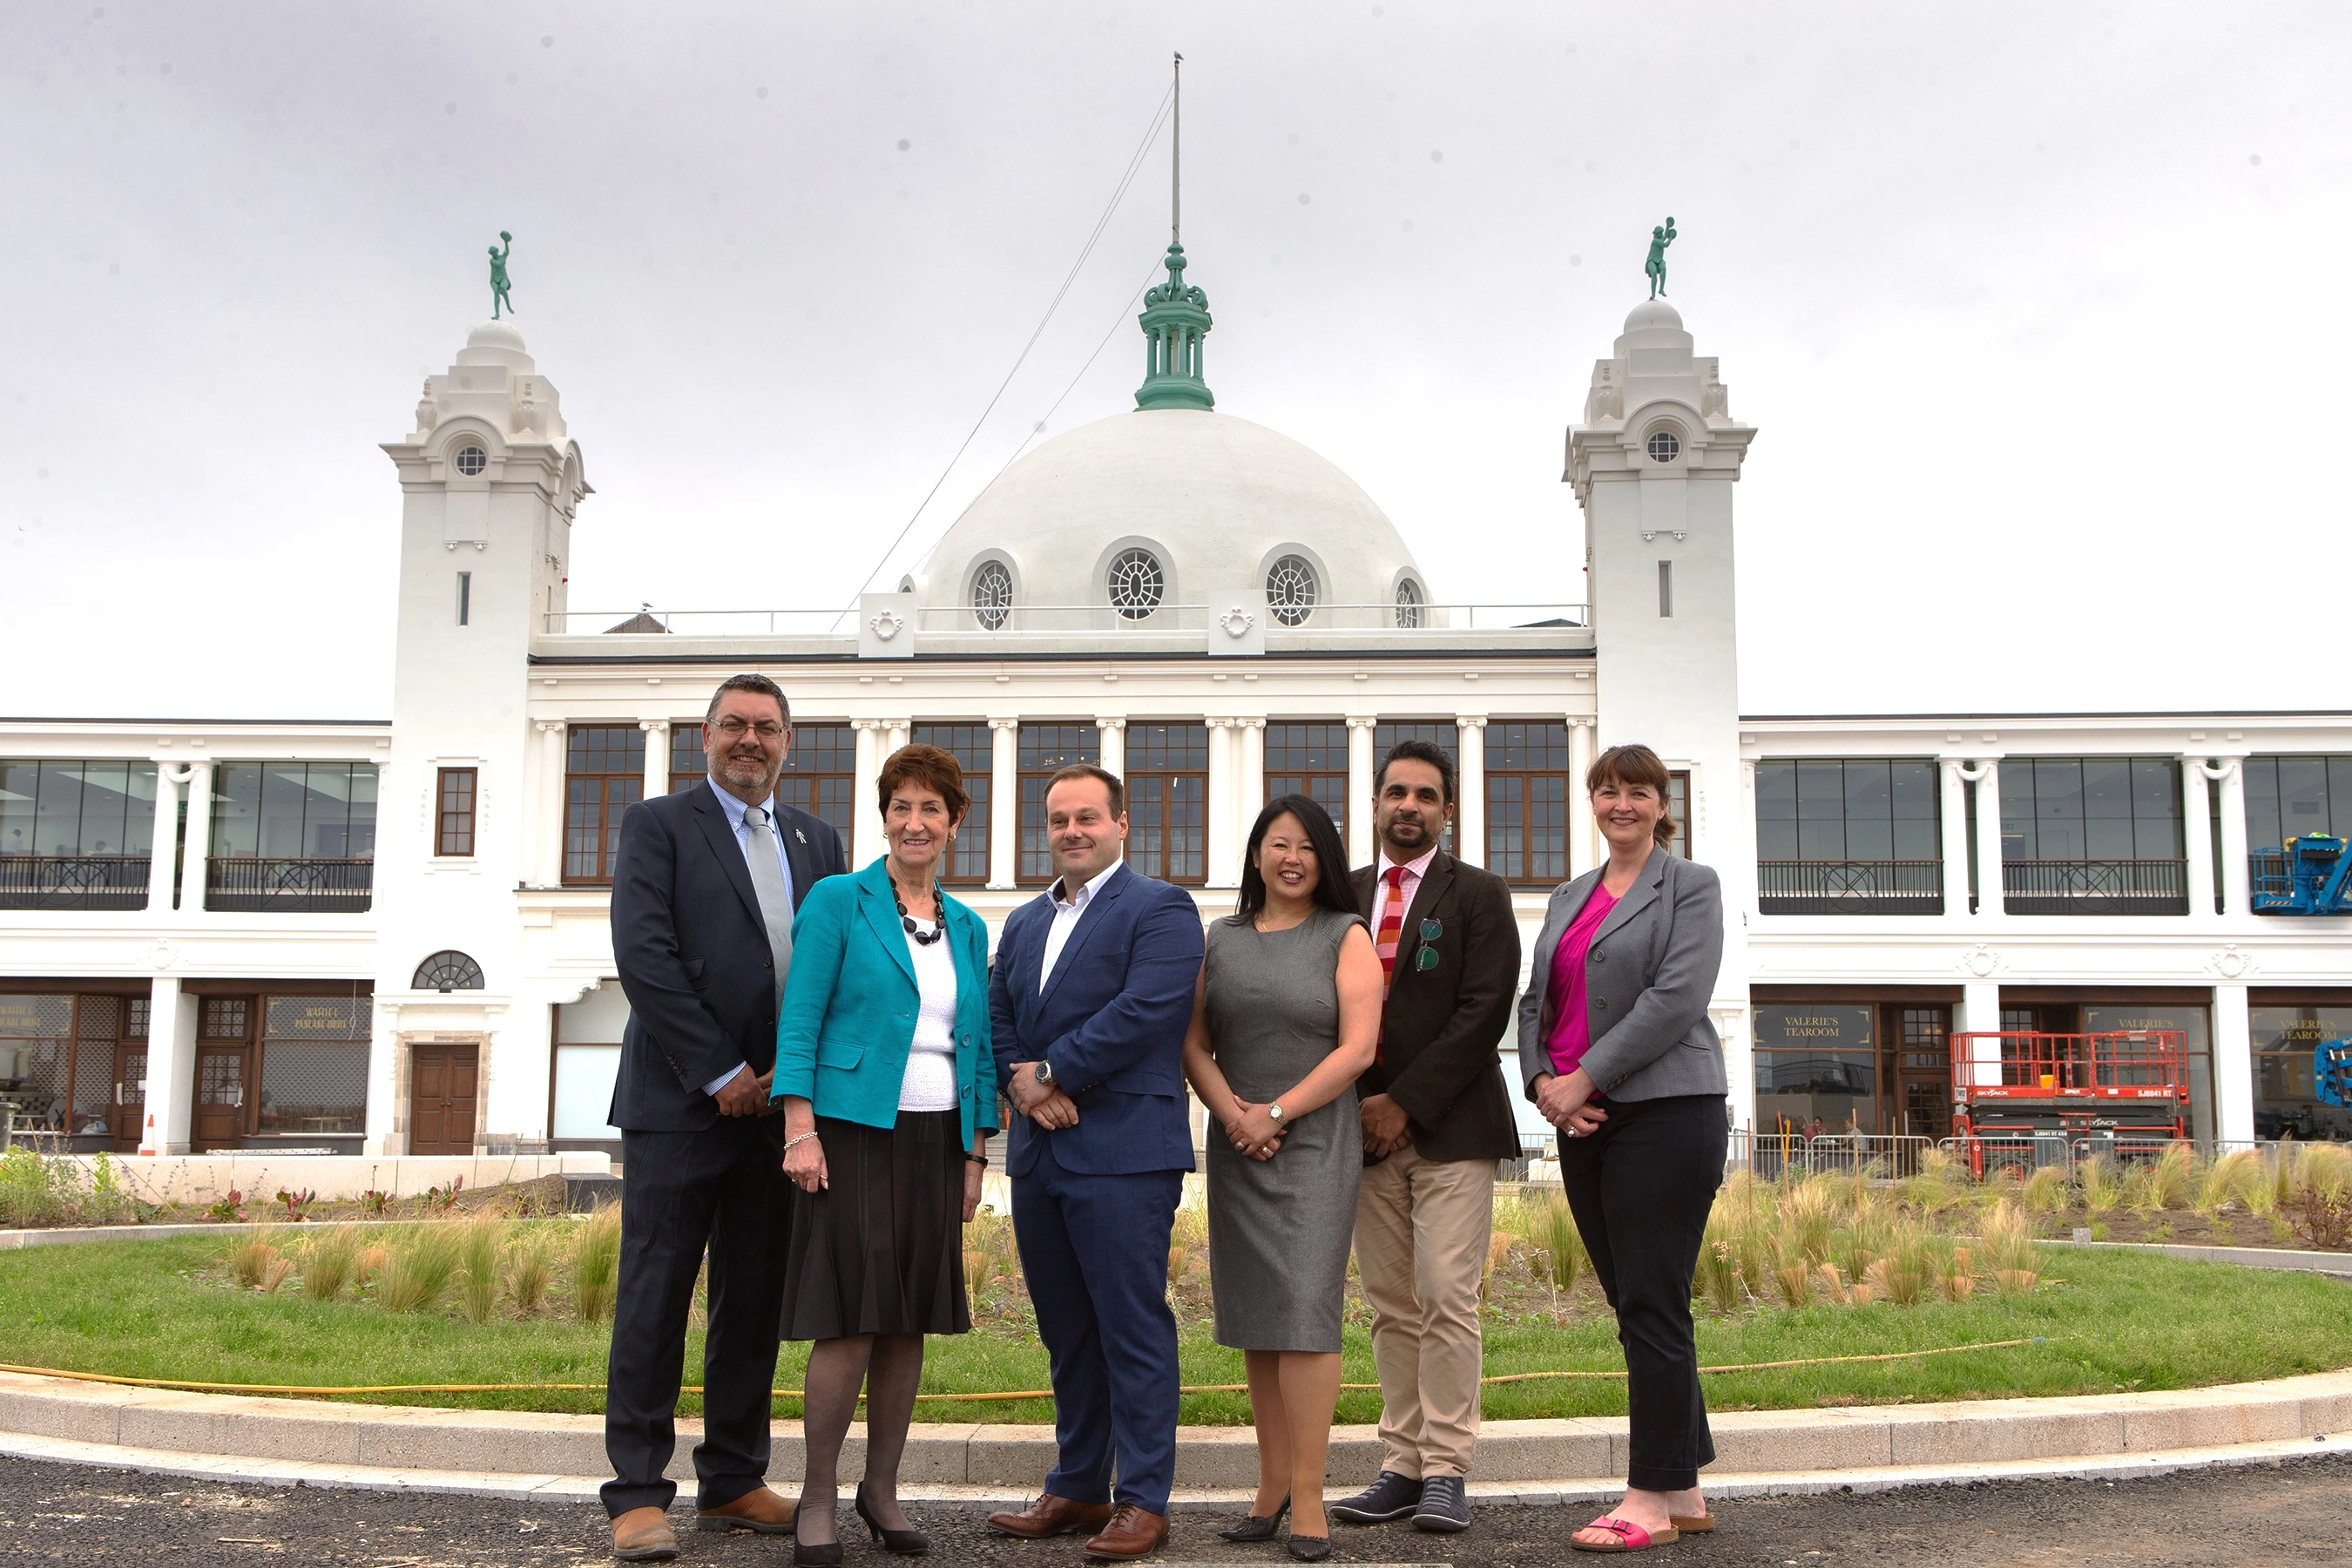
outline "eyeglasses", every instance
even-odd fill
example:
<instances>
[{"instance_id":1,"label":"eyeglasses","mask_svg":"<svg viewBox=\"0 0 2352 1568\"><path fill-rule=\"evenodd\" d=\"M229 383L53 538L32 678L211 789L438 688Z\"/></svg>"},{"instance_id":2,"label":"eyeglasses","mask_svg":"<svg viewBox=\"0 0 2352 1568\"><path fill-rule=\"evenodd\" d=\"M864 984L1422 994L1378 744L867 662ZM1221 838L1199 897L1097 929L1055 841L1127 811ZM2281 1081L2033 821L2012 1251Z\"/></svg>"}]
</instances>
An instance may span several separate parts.
<instances>
[{"instance_id":1,"label":"eyeglasses","mask_svg":"<svg viewBox=\"0 0 2352 1568\"><path fill-rule=\"evenodd\" d=\"M763 741L772 742L782 737L785 732L785 727L773 721L763 721L750 723L738 717L730 716L717 721L714 728L730 741L739 741L748 732L755 733Z\"/></svg>"}]
</instances>

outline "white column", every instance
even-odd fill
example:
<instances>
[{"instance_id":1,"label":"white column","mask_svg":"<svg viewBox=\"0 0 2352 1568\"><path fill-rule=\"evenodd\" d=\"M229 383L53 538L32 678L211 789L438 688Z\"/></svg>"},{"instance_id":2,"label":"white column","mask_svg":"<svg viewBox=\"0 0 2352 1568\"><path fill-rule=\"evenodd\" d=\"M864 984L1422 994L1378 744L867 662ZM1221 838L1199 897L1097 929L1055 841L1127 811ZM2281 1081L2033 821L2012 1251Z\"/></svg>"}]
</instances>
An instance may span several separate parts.
<instances>
[{"instance_id":1,"label":"white column","mask_svg":"<svg viewBox=\"0 0 2352 1568\"><path fill-rule=\"evenodd\" d=\"M1469 865L1484 868L1488 864L1486 822L1485 729L1488 720L1480 716L1457 716L1457 804L1454 845L1456 857ZM1572 834L1573 818L1569 825Z\"/></svg>"},{"instance_id":2,"label":"white column","mask_svg":"<svg viewBox=\"0 0 2352 1568\"><path fill-rule=\"evenodd\" d=\"M180 917L184 920L201 919L205 907L206 867L210 840L210 815L214 765L209 760L191 763L187 783L187 824L182 845Z\"/></svg>"},{"instance_id":3,"label":"white column","mask_svg":"<svg viewBox=\"0 0 2352 1568\"><path fill-rule=\"evenodd\" d=\"M1968 800L1963 761L1945 757L1939 763L1943 910L1947 919L1969 919Z\"/></svg>"},{"instance_id":4,"label":"white column","mask_svg":"<svg viewBox=\"0 0 2352 1568\"><path fill-rule=\"evenodd\" d=\"M1349 807L1349 840L1351 863L1360 866L1375 864L1375 840L1373 824L1375 763L1373 756L1373 730L1379 721L1371 717L1349 717L1346 721L1348 727Z\"/></svg>"},{"instance_id":5,"label":"white column","mask_svg":"<svg viewBox=\"0 0 2352 1568\"><path fill-rule=\"evenodd\" d=\"M1570 878L1580 875L1602 863L1597 846L1594 822L1584 784L1586 775L1595 759L1596 719L1570 719L1570 824L1569 845Z\"/></svg>"},{"instance_id":6,"label":"white column","mask_svg":"<svg viewBox=\"0 0 2352 1568\"><path fill-rule=\"evenodd\" d=\"M173 872L177 863L180 787L192 777L191 770L178 768L166 759L156 758L157 775L147 908L151 915L167 915L173 906Z\"/></svg>"},{"instance_id":7,"label":"white column","mask_svg":"<svg viewBox=\"0 0 2352 1568\"><path fill-rule=\"evenodd\" d=\"M2189 756L2182 759L2183 807L2188 913L2200 918L2213 910L2213 872L2209 784L2203 757Z\"/></svg>"},{"instance_id":8,"label":"white column","mask_svg":"<svg viewBox=\"0 0 2352 1568\"><path fill-rule=\"evenodd\" d=\"M1095 721L1099 731L1099 766L1124 779L1126 769L1124 733L1129 721L1119 717L1097 717Z\"/></svg>"},{"instance_id":9,"label":"white column","mask_svg":"<svg viewBox=\"0 0 2352 1568\"><path fill-rule=\"evenodd\" d=\"M562 880L566 811L567 725L562 720L543 720L535 721L541 737L539 821L535 824L537 853L537 885L545 889L560 886Z\"/></svg>"},{"instance_id":10,"label":"white column","mask_svg":"<svg viewBox=\"0 0 2352 1568\"><path fill-rule=\"evenodd\" d=\"M1955 1033L1973 1031L1996 1032L2001 1028L2000 986L1996 979L1971 979L1963 984L1963 999L1955 1025ZM2000 1057L1997 1041L1969 1042L1975 1048L1970 1057L1973 1065L1970 1081L1980 1084L1991 1084L1999 1082Z\"/></svg>"},{"instance_id":11,"label":"white column","mask_svg":"<svg viewBox=\"0 0 2352 1568\"><path fill-rule=\"evenodd\" d=\"M645 754L644 779L644 797L650 800L669 793L669 721L641 721L640 727L646 736Z\"/></svg>"},{"instance_id":12,"label":"white column","mask_svg":"<svg viewBox=\"0 0 2352 1568\"><path fill-rule=\"evenodd\" d=\"M991 846L988 887L992 889L1010 889L1017 885L1019 858L1018 741L1018 718L992 718L987 721L992 732L991 812L990 820Z\"/></svg>"},{"instance_id":13,"label":"white column","mask_svg":"<svg viewBox=\"0 0 2352 1568\"><path fill-rule=\"evenodd\" d=\"M1243 718L1235 721L1241 743L1239 749L1237 797L1244 812L1252 819L1266 800L1265 768L1265 744L1266 720L1263 718Z\"/></svg>"},{"instance_id":14,"label":"white column","mask_svg":"<svg viewBox=\"0 0 2352 1568\"><path fill-rule=\"evenodd\" d=\"M1723 1046L1727 1082L1730 1120L1734 1127L1753 1130L1755 1116L1755 1078L1751 1009L1717 1000L1710 1005L1709 1013Z\"/></svg>"},{"instance_id":15,"label":"white column","mask_svg":"<svg viewBox=\"0 0 2352 1568\"><path fill-rule=\"evenodd\" d=\"M881 818L873 797L879 773L881 758L878 747L885 724L879 720L852 720L855 751L853 794L853 844L850 854L851 869L863 868L884 852Z\"/></svg>"},{"instance_id":16,"label":"white column","mask_svg":"<svg viewBox=\"0 0 2352 1568\"><path fill-rule=\"evenodd\" d=\"M2222 1141L2250 1142L2256 1137L2248 986L2241 983L2221 983L2213 987L2211 1060L2216 1136Z\"/></svg>"},{"instance_id":17,"label":"white column","mask_svg":"<svg viewBox=\"0 0 2352 1568\"><path fill-rule=\"evenodd\" d=\"M1987 917L1999 917L2005 911L1999 763L1989 759L1980 764L1976 795L1976 816L1978 837L1979 914Z\"/></svg>"},{"instance_id":18,"label":"white column","mask_svg":"<svg viewBox=\"0 0 2352 1568\"><path fill-rule=\"evenodd\" d=\"M398 1068L400 1059L399 1007L381 1001L373 1006L365 1109L365 1131L362 1152L373 1156L390 1156L402 1152L395 1119L399 1101Z\"/></svg>"},{"instance_id":19,"label":"white column","mask_svg":"<svg viewBox=\"0 0 2352 1568\"><path fill-rule=\"evenodd\" d=\"M1206 885L1213 888L1232 888L1239 886L1242 826L1235 818L1240 806L1236 799L1232 718L1213 717L1206 720L1209 756L1206 847L1207 867Z\"/></svg>"},{"instance_id":20,"label":"white column","mask_svg":"<svg viewBox=\"0 0 2352 1568\"><path fill-rule=\"evenodd\" d=\"M891 720L885 722L881 761L886 759L908 743L911 731L911 720Z\"/></svg>"},{"instance_id":21,"label":"white column","mask_svg":"<svg viewBox=\"0 0 2352 1568\"><path fill-rule=\"evenodd\" d=\"M189 1152L198 999L184 994L177 977L157 977L152 984L145 1105L139 1153L142 1155L183 1154Z\"/></svg>"},{"instance_id":22,"label":"white column","mask_svg":"<svg viewBox=\"0 0 2352 1568\"><path fill-rule=\"evenodd\" d=\"M2251 879L2242 758L2229 758L2220 763L2221 806L2221 877L2226 914L2235 917L2251 913Z\"/></svg>"}]
</instances>

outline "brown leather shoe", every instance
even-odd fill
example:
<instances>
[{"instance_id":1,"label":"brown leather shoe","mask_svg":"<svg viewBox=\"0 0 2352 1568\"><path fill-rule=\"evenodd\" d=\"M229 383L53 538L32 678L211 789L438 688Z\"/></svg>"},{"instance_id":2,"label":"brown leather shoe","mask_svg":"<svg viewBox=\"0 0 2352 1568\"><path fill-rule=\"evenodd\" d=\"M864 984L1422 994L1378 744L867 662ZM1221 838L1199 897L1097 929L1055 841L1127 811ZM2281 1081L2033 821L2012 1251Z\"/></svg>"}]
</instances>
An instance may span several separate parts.
<instances>
[{"instance_id":1,"label":"brown leather shoe","mask_svg":"<svg viewBox=\"0 0 2352 1568\"><path fill-rule=\"evenodd\" d=\"M1158 1549L1166 1540L1171 1527L1168 1516L1149 1512L1133 1504L1119 1504L1104 1531L1084 1543L1089 1556L1097 1559L1139 1559Z\"/></svg>"},{"instance_id":2,"label":"brown leather shoe","mask_svg":"<svg viewBox=\"0 0 2352 1568\"><path fill-rule=\"evenodd\" d=\"M1039 1539L1103 1525L1114 1516L1111 1504L1085 1504L1045 1492L1028 1509L1020 1512L1001 1512L988 1516L987 1524L1001 1532L1026 1539Z\"/></svg>"},{"instance_id":3,"label":"brown leather shoe","mask_svg":"<svg viewBox=\"0 0 2352 1568\"><path fill-rule=\"evenodd\" d=\"M625 1563L664 1562L676 1559L680 1554L677 1539L668 1522L665 1510L649 1506L628 1510L612 1520L613 1558Z\"/></svg>"},{"instance_id":4,"label":"brown leather shoe","mask_svg":"<svg viewBox=\"0 0 2352 1568\"><path fill-rule=\"evenodd\" d=\"M727 1532L746 1531L772 1535L793 1533L797 1504L764 1484L731 1501L712 1509L698 1510L695 1527L698 1531Z\"/></svg>"}]
</instances>

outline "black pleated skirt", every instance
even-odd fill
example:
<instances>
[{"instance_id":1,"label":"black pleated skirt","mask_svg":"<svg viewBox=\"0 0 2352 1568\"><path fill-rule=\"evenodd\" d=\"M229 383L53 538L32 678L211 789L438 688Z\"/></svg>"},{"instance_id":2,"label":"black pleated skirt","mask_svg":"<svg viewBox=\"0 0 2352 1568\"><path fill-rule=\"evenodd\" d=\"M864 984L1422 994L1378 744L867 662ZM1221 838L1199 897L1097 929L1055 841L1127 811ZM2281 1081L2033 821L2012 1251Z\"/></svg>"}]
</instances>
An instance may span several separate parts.
<instances>
[{"instance_id":1,"label":"black pleated skirt","mask_svg":"<svg viewBox=\"0 0 2352 1568\"><path fill-rule=\"evenodd\" d=\"M931 1112L900 1111L890 1130L821 1116L814 1122L827 1162L829 1185L813 1195L791 1185L787 1198L791 1215L780 1340L806 1341L882 1333L962 1334L971 1328L963 1272L961 1219L966 1163L958 1110Z\"/></svg>"}]
</instances>

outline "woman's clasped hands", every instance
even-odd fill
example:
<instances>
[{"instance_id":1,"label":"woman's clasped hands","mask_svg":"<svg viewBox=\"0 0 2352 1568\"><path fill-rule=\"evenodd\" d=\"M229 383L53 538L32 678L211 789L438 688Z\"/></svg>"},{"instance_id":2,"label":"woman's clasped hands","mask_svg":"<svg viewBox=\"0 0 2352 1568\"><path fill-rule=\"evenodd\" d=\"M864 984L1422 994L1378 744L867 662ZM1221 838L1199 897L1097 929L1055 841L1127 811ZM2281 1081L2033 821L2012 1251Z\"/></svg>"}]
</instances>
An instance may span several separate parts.
<instances>
[{"instance_id":1,"label":"woman's clasped hands","mask_svg":"<svg viewBox=\"0 0 2352 1568\"><path fill-rule=\"evenodd\" d=\"M1283 1129L1273 1118L1266 1105L1257 1104L1235 1098L1235 1115L1224 1123L1224 1129L1234 1149L1241 1154L1263 1161L1271 1159L1281 1146Z\"/></svg>"},{"instance_id":2,"label":"woman's clasped hands","mask_svg":"<svg viewBox=\"0 0 2352 1568\"><path fill-rule=\"evenodd\" d=\"M1545 1074L1536 1083L1536 1104L1539 1113L1550 1124L1570 1137L1591 1135L1607 1118L1607 1111L1592 1100L1596 1089L1590 1076L1580 1068L1565 1075Z\"/></svg>"}]
</instances>

